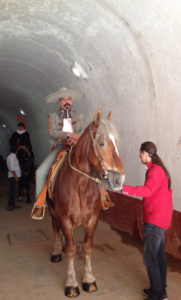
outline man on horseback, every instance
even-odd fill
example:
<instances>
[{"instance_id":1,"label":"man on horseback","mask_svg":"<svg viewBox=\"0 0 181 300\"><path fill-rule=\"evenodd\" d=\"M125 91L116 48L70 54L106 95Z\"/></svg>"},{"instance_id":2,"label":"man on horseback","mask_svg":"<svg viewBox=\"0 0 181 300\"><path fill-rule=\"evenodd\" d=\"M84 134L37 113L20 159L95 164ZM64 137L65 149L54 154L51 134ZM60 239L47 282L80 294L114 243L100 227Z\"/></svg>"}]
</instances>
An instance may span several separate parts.
<instances>
[{"instance_id":1,"label":"man on horseback","mask_svg":"<svg viewBox=\"0 0 181 300\"><path fill-rule=\"evenodd\" d=\"M48 128L50 147L50 153L43 162L38 168L36 172L36 201L33 207L31 215L32 219L43 219L45 211L45 203L47 192L48 191L49 196L52 195L54 185L56 177L58 173L61 168L62 161L64 161L67 151L71 146L75 146L77 143L79 138L83 131L84 127L84 123L83 116L75 111L72 110L72 101L79 100L83 98L83 93L79 90L69 90L65 88L61 88L56 92L49 95L45 99L47 103L53 103L58 102L59 106L59 110L55 112L49 114L48 119ZM107 209L115 204L112 203L108 194L101 185L99 185L101 204L103 209Z\"/></svg>"},{"instance_id":2,"label":"man on horseback","mask_svg":"<svg viewBox=\"0 0 181 300\"><path fill-rule=\"evenodd\" d=\"M43 162L38 168L36 172L36 201L32 211L32 215L31 215L33 219L42 219L44 215L46 195L48 186L48 181L47 179L48 173L57 155L60 151L65 150L71 146L75 146L84 128L83 116L72 109L72 101L79 100L83 98L83 92L79 90L69 90L65 88L61 88L56 92L49 95L45 99L47 103L53 103L58 102L59 106L59 110L55 112L49 114L48 119L48 129L50 145L50 153Z\"/></svg>"}]
</instances>

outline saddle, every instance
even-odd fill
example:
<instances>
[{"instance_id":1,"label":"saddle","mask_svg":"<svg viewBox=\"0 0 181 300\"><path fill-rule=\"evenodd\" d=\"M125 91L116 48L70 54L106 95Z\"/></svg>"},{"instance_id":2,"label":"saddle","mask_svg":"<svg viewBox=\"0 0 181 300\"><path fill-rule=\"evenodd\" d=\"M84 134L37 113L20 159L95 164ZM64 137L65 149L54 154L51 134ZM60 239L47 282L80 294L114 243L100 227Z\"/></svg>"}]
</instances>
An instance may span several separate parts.
<instances>
[{"instance_id":1,"label":"saddle","mask_svg":"<svg viewBox=\"0 0 181 300\"><path fill-rule=\"evenodd\" d=\"M68 152L67 150L62 150L57 154L54 162L49 171L48 178L48 188L47 186L48 194L49 198L52 199L53 197L53 193L56 180L57 176L58 175L65 160L67 158ZM114 206L114 202L113 204L108 193L103 187L101 184L98 184L99 190L100 192L102 209L105 210L106 210L111 207Z\"/></svg>"},{"instance_id":2,"label":"saddle","mask_svg":"<svg viewBox=\"0 0 181 300\"><path fill-rule=\"evenodd\" d=\"M57 153L56 157L50 169L45 183L43 188L38 197L37 201L35 202L31 212L31 218L40 220L43 219L45 212L45 204L47 193L48 191L48 195L51 200L53 197L53 193L54 187L56 180L58 174L68 153L65 149Z\"/></svg>"},{"instance_id":3,"label":"saddle","mask_svg":"<svg viewBox=\"0 0 181 300\"><path fill-rule=\"evenodd\" d=\"M55 160L50 169L48 175L47 179L48 183L48 188L47 186L48 194L49 198L52 199L53 197L53 192L57 176L58 175L61 168L68 154L67 150L63 150L59 152L58 152L56 156Z\"/></svg>"}]
</instances>

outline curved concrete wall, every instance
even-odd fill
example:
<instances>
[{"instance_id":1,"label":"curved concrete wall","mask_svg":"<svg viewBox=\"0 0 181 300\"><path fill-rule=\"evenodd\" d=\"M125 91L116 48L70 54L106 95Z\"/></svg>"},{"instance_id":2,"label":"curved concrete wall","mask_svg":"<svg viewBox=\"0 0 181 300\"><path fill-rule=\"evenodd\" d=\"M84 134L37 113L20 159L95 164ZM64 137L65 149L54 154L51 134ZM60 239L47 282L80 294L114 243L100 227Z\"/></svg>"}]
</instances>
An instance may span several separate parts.
<instances>
[{"instance_id":1,"label":"curved concrete wall","mask_svg":"<svg viewBox=\"0 0 181 300\"><path fill-rule=\"evenodd\" d=\"M143 184L145 170L139 161L138 154L140 143L146 140L152 140L157 144L160 155L171 173L173 185L174 210L181 211L180 188L181 175L180 171L181 143L180 122L181 104L180 99L181 89L180 85L181 71L179 67L181 55L181 25L180 21L181 5L179 0L167 1L157 0L144 1L136 0L132 1L116 0L63 0L45 1L26 0L22 1L12 0L1 0L0 9L0 139L3 144L3 152L6 157L8 150L8 139L10 135L16 128L15 116L19 114L19 109L23 108L27 113L25 120L27 128L31 135L37 164L39 164L49 151L48 138L46 125L47 121L47 112L53 107L47 107L44 101L45 96L64 86L70 88L81 88L85 93L85 97L82 103L74 103L75 107L85 114L87 124L91 121L94 111L98 108L102 108L103 112L113 111L113 120L118 130L120 137L120 151L125 167L127 184ZM75 62L79 63L87 74L87 79L76 78L70 70L71 65ZM6 123L9 130L2 128L2 123Z\"/></svg>"}]
</instances>

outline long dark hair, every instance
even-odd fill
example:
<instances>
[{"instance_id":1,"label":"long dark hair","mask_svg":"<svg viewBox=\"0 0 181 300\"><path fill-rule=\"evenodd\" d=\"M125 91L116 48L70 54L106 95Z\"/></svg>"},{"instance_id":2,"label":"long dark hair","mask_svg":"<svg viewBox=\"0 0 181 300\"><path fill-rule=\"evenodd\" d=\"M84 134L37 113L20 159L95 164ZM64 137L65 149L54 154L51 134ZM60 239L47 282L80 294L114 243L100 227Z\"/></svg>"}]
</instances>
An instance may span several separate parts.
<instances>
[{"instance_id":1,"label":"long dark hair","mask_svg":"<svg viewBox=\"0 0 181 300\"><path fill-rule=\"evenodd\" d=\"M171 187L171 178L169 173L167 169L164 165L161 159L158 155L157 153L157 149L154 143L153 143L149 141L147 142L145 142L141 144L140 151L142 152L144 151L148 153L151 158L153 163L159 165L165 172L168 179L168 188L170 191Z\"/></svg>"}]
</instances>

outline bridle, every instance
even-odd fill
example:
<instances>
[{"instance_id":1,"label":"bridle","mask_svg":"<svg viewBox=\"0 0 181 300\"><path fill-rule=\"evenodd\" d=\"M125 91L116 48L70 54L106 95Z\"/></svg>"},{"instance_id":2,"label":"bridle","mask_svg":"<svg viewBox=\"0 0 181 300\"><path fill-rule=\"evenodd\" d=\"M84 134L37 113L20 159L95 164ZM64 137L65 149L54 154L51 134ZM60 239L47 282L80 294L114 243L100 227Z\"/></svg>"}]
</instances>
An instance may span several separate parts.
<instances>
[{"instance_id":1,"label":"bridle","mask_svg":"<svg viewBox=\"0 0 181 300\"><path fill-rule=\"evenodd\" d=\"M92 141L94 152L100 164L102 169L102 173L100 174L101 178L106 179L107 177L108 171L104 165L103 161L96 148L96 141L94 137L93 136L93 130L90 130L90 133Z\"/></svg>"},{"instance_id":2,"label":"bridle","mask_svg":"<svg viewBox=\"0 0 181 300\"><path fill-rule=\"evenodd\" d=\"M108 178L107 177L108 171L105 167L103 161L98 152L96 148L96 143L95 139L93 135L93 130L91 127L89 130L89 134L88 141L86 149L86 158L87 160L88 152L90 147L90 143L91 139L92 141L94 152L101 166L103 172L99 175L104 179ZM79 173L96 182L96 183L100 183L102 181L99 178L91 176L86 173L83 172L76 168L72 166L71 161L71 154L73 147L72 145L69 151L68 162L69 160L69 166L75 171ZM94 131L95 133L95 130Z\"/></svg>"}]
</instances>

